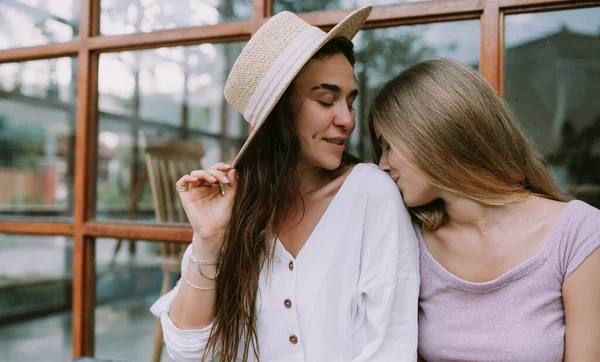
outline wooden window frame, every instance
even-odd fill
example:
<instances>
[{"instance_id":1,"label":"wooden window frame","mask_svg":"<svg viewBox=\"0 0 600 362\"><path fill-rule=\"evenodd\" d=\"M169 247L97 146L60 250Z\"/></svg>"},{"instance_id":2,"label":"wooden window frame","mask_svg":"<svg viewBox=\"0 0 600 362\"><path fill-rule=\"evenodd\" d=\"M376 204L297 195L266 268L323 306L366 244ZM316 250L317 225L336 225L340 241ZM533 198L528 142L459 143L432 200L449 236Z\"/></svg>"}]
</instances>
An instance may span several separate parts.
<instances>
[{"instance_id":1,"label":"wooden window frame","mask_svg":"<svg viewBox=\"0 0 600 362\"><path fill-rule=\"evenodd\" d=\"M96 176L98 56L103 53L205 43L216 43L246 40L272 15L272 0L253 0L251 19L208 26L183 28L138 34L111 36L100 36L100 0L81 0L80 34L78 39L63 43L12 49L0 51L0 64L63 57L76 57L78 62L77 93L73 222L20 221L0 220L0 233L39 235L62 235L74 238L72 321L72 353L74 358L94 355L95 265L95 241L98 237L148 240L153 241L189 242L192 236L191 228L183 226L155 225L94 220ZM380 6L375 7L365 27L369 29L384 27L472 19L480 19L480 71L502 96L504 91L504 15L600 6L600 0L436 0L432 1ZM351 12L352 8L299 14L303 19L324 29L329 29Z\"/></svg>"}]
</instances>

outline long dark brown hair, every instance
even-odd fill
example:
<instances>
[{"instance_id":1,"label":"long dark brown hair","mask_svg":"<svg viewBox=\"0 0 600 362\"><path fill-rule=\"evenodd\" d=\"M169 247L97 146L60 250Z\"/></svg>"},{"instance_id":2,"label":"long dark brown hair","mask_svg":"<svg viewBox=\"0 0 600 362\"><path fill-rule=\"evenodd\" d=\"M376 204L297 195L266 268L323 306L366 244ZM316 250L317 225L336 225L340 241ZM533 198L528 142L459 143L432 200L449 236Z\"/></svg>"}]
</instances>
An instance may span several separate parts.
<instances>
[{"instance_id":1,"label":"long dark brown hair","mask_svg":"<svg viewBox=\"0 0 600 362\"><path fill-rule=\"evenodd\" d=\"M215 352L219 353L221 362L231 362L235 360L240 346L243 346L243 362L248 361L251 347L255 357L259 359L259 348L257 332L257 309L256 303L259 290L259 277L263 267L271 262L274 250L274 237L288 214L291 205L295 205L300 196L299 185L296 169L300 153L300 139L293 125L294 112L289 101L293 94L294 83L292 83L269 115L260 131L255 135L255 139L237 165L237 188L230 222L225 234L221 259L219 282L216 289L215 318L203 359ZM320 60L336 54L343 54L354 67L355 61L352 42L345 38L335 38L323 46L310 60ZM346 153L342 159L342 164L357 163L357 159Z\"/></svg>"}]
</instances>

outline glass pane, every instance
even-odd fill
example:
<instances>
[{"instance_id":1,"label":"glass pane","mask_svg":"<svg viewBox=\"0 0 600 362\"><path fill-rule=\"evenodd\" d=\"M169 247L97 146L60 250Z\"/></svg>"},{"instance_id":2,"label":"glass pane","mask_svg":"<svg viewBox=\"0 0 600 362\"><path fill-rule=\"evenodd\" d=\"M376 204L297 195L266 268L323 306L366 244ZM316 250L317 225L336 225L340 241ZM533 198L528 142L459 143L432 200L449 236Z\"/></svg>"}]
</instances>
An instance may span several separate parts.
<instances>
[{"instance_id":1,"label":"glass pane","mask_svg":"<svg viewBox=\"0 0 600 362\"><path fill-rule=\"evenodd\" d=\"M5 49L49 44L54 43L66 42L78 37L78 32L81 0L56 0L52 1L30 0L5 0L0 2L0 50Z\"/></svg>"},{"instance_id":2,"label":"glass pane","mask_svg":"<svg viewBox=\"0 0 600 362\"><path fill-rule=\"evenodd\" d=\"M582 199L596 207L600 207L600 105L600 7L594 8L507 16L505 20L506 27L505 34L505 97L516 113L517 117L549 163L550 168L558 182L576 197Z\"/></svg>"},{"instance_id":3,"label":"glass pane","mask_svg":"<svg viewBox=\"0 0 600 362\"><path fill-rule=\"evenodd\" d=\"M0 177L2 184L0 191L0 218L19 218L28 217L58 219L63 219L72 217L75 131L75 117L77 70L76 60L69 58L53 59L0 65Z\"/></svg>"},{"instance_id":4,"label":"glass pane","mask_svg":"<svg viewBox=\"0 0 600 362\"><path fill-rule=\"evenodd\" d=\"M108 35L130 34L185 27L211 25L228 21L250 19L252 15L252 0L219 0L205 1L201 0L179 1L141 0L101 0L101 34Z\"/></svg>"},{"instance_id":5,"label":"glass pane","mask_svg":"<svg viewBox=\"0 0 600 362\"><path fill-rule=\"evenodd\" d=\"M71 344L72 256L73 250L72 239L58 236L28 236L0 234L0 361L47 361L50 355L52 360L63 361L70 360L72 353Z\"/></svg>"},{"instance_id":6,"label":"glass pane","mask_svg":"<svg viewBox=\"0 0 600 362\"><path fill-rule=\"evenodd\" d=\"M429 0L328 0L324 1L316 0L305 0L301 1L291 0L273 0L273 13L277 13L286 10L298 13L324 10L328 10L358 8L369 4L374 6L389 5L403 3L409 3L427 1Z\"/></svg>"},{"instance_id":7,"label":"glass pane","mask_svg":"<svg viewBox=\"0 0 600 362\"><path fill-rule=\"evenodd\" d=\"M161 285L166 274L166 288L171 289L179 278L179 272L163 273L159 260L167 260L166 258L160 259L160 244L154 242L107 239L98 238L96 242L96 267L97 271L95 325L95 353L98 358L122 361L151 361L152 357L157 320L149 311L150 306L157 300L161 293ZM163 347L161 362L171 361ZM176 265L182 260L179 255L173 258ZM183 251L187 245L179 244L170 245L180 245Z\"/></svg>"},{"instance_id":8,"label":"glass pane","mask_svg":"<svg viewBox=\"0 0 600 362\"><path fill-rule=\"evenodd\" d=\"M479 59L479 28L480 24L478 20L462 21L386 28L360 31L354 39L357 61L355 72L360 96L357 100L356 115L356 127L350 139L349 148L352 153L367 161L371 159L370 142L368 133L367 120L370 101L378 89L387 81L395 76L408 67L424 59L435 57L442 57L453 58L478 69Z\"/></svg>"},{"instance_id":9,"label":"glass pane","mask_svg":"<svg viewBox=\"0 0 600 362\"><path fill-rule=\"evenodd\" d=\"M202 44L202 45L117 53L101 54L99 66L99 128L97 196L97 218L108 219L154 221L155 215L148 175L145 171L145 157L140 141L140 130L149 139L183 139L200 141L205 152L201 165L208 166L222 160L232 160L248 135L248 125L240 114L227 104L223 96L223 87L228 74L244 43Z\"/></svg>"}]
</instances>

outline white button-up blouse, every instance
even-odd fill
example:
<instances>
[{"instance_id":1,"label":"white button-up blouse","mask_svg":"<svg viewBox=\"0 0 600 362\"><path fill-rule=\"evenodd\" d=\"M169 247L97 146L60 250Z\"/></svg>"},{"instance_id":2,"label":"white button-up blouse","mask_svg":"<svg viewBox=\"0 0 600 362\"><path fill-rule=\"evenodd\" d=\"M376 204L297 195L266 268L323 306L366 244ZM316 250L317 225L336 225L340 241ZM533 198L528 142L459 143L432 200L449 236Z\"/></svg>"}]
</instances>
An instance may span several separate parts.
<instances>
[{"instance_id":1,"label":"white button-up blouse","mask_svg":"<svg viewBox=\"0 0 600 362\"><path fill-rule=\"evenodd\" d=\"M283 362L302 361L416 361L419 278L419 257L418 244L410 218L396 186L389 176L372 164L358 164L353 169L295 259L286 250L277 239L271 273L261 272L257 327L261 361ZM209 336L212 325L198 330L181 330L170 320L168 312L179 288L178 284L173 290L159 298L151 308L152 313L161 319L166 347L169 354L176 361L200 361ZM190 245L183 256L182 271L186 268L191 250ZM255 357L250 350L251 361Z\"/></svg>"}]
</instances>

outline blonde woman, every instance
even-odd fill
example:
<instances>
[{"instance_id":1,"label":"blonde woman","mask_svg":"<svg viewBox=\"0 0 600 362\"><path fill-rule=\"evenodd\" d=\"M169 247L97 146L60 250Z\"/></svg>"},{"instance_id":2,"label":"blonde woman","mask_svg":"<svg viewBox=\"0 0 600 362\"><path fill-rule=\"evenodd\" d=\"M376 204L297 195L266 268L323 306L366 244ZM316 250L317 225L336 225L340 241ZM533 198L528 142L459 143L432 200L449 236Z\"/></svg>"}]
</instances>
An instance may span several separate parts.
<instances>
[{"instance_id":1,"label":"blonde woman","mask_svg":"<svg viewBox=\"0 0 600 362\"><path fill-rule=\"evenodd\" d=\"M566 361L587 362L600 361L600 211L581 201L569 201L560 191L506 105L479 73L461 63L447 59L431 59L412 66L387 83L374 99L370 116L370 125L375 154L381 169L386 171L397 185L413 218L420 244L419 355L425 361Z\"/></svg>"},{"instance_id":2,"label":"blonde woman","mask_svg":"<svg viewBox=\"0 0 600 362\"><path fill-rule=\"evenodd\" d=\"M196 170L182 177L175 186L194 231L194 237L183 258L181 279L176 287L153 305L152 312L161 318L165 343L169 354L177 361L199 362L219 354L219 362L248 361L416 361L418 297L418 244L408 213L392 181L374 165L360 163L345 152L347 141L354 128L353 104L358 94L354 81L354 54L351 40L367 18L371 8L367 6L352 13L328 33L310 25L290 12L279 13L266 22L247 44L234 65L225 86L225 98L255 127L232 165L218 164L206 170ZM220 184L227 185L223 194Z\"/></svg>"}]
</instances>

